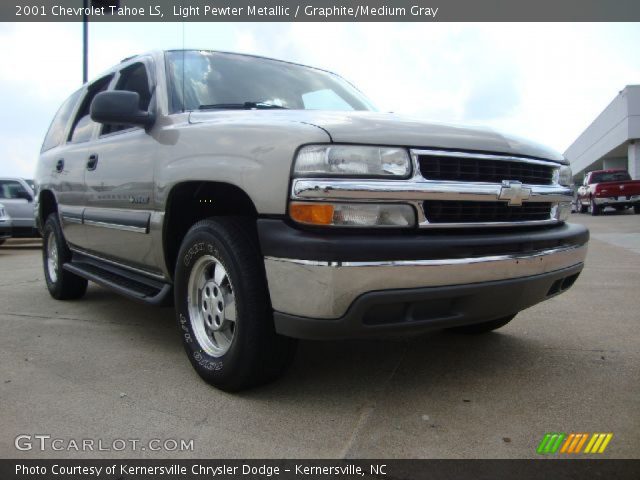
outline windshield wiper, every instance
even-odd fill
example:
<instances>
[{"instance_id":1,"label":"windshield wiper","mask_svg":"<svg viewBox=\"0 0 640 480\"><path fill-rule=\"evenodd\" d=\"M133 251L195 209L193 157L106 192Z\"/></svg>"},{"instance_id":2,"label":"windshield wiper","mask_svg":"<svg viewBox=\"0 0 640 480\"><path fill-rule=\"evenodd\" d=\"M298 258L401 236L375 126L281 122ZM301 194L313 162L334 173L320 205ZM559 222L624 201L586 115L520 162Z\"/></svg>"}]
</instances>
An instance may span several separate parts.
<instances>
[{"instance_id":1,"label":"windshield wiper","mask_svg":"<svg viewBox=\"0 0 640 480\"><path fill-rule=\"evenodd\" d=\"M199 110L218 109L244 109L248 110L255 109L287 109L287 107L282 106L265 102L246 102L242 103L225 103L205 105L200 105Z\"/></svg>"}]
</instances>

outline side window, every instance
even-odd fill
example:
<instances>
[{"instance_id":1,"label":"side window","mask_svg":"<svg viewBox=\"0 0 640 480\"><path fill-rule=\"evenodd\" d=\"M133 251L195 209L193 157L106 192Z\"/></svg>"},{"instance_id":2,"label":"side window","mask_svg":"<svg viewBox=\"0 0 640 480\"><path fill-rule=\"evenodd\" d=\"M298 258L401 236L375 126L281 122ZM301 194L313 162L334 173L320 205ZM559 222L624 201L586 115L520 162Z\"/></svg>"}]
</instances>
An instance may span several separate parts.
<instances>
[{"instance_id":1,"label":"side window","mask_svg":"<svg viewBox=\"0 0 640 480\"><path fill-rule=\"evenodd\" d=\"M89 86L86 94L78 111L74 120L72 128L69 134L68 140L72 143L80 143L90 140L92 133L96 123L91 120L90 115L90 107L94 97L99 93L107 89L113 77L112 75L98 80Z\"/></svg>"},{"instance_id":2,"label":"side window","mask_svg":"<svg viewBox=\"0 0 640 480\"><path fill-rule=\"evenodd\" d=\"M136 63L121 71L120 77L114 89L115 90L130 91L138 93L140 99L139 108L144 111L148 110L151 98L151 90L146 66L142 63ZM102 135L107 134L130 128L130 126L124 125L103 125Z\"/></svg>"},{"instance_id":3,"label":"side window","mask_svg":"<svg viewBox=\"0 0 640 480\"><path fill-rule=\"evenodd\" d=\"M11 180L2 180L0 183L0 199L26 199L30 198L30 195L24 187L19 182Z\"/></svg>"},{"instance_id":4,"label":"side window","mask_svg":"<svg viewBox=\"0 0 640 480\"><path fill-rule=\"evenodd\" d=\"M81 89L70 96L62 105L59 109L54 118L45 137L41 150L43 152L59 145L64 141L64 133L72 113L80 95Z\"/></svg>"}]
</instances>

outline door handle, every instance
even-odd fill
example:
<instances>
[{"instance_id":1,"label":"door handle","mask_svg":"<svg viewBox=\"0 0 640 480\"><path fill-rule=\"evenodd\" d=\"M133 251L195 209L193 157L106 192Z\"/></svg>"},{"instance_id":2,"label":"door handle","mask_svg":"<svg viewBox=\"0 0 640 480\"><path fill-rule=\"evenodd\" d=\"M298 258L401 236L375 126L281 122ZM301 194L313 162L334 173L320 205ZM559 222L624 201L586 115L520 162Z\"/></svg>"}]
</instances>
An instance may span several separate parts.
<instances>
[{"instance_id":1,"label":"door handle","mask_svg":"<svg viewBox=\"0 0 640 480\"><path fill-rule=\"evenodd\" d=\"M87 170L91 171L96 169L98 161L98 156L97 154L93 154L89 156L87 164Z\"/></svg>"},{"instance_id":2,"label":"door handle","mask_svg":"<svg viewBox=\"0 0 640 480\"><path fill-rule=\"evenodd\" d=\"M62 172L64 168L64 159L59 159L56 164L56 171L58 172Z\"/></svg>"}]
</instances>

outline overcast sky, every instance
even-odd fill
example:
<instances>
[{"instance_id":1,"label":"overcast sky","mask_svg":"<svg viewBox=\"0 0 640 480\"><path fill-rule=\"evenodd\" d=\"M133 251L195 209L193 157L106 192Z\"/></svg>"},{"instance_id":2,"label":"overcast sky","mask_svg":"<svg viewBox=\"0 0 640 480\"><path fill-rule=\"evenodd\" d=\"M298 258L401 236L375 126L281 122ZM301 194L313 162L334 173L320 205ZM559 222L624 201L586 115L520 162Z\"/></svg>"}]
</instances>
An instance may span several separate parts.
<instances>
[{"instance_id":1,"label":"overcast sky","mask_svg":"<svg viewBox=\"0 0 640 480\"><path fill-rule=\"evenodd\" d=\"M151 49L192 47L252 53L303 63L335 71L354 83L382 110L411 115L438 122L481 125L516 134L564 151L626 84L640 84L640 24L553 24L349 23L289 23L285 24L209 23L204 24L156 23L95 23L90 25L90 78L126 57ZM81 23L0 24L0 44L3 53L0 65L0 175L32 177L42 140L53 115L63 100L81 84Z\"/></svg>"}]
</instances>

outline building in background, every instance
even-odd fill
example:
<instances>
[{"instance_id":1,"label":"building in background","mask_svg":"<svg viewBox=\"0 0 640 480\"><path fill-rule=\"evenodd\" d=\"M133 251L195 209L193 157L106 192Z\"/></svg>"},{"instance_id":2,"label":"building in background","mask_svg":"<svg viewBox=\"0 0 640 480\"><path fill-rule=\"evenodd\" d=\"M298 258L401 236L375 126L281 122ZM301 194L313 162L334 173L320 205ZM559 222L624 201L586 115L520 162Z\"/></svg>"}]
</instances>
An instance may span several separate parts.
<instances>
[{"instance_id":1,"label":"building in background","mask_svg":"<svg viewBox=\"0 0 640 480\"><path fill-rule=\"evenodd\" d=\"M640 85L630 85L625 87L607 107L575 141L564 153L565 157L570 161L576 183L581 183L585 173L592 170L620 168L627 169L633 179L640 179Z\"/></svg>"}]
</instances>

